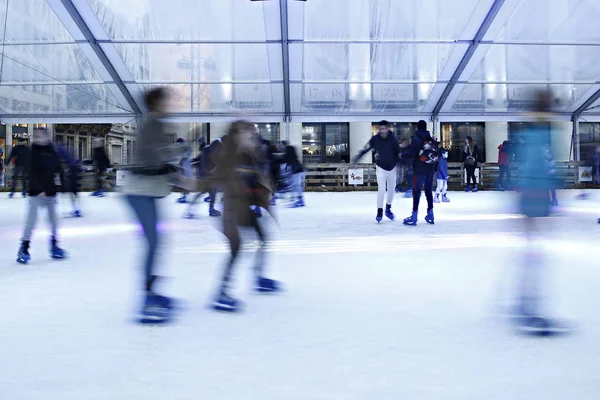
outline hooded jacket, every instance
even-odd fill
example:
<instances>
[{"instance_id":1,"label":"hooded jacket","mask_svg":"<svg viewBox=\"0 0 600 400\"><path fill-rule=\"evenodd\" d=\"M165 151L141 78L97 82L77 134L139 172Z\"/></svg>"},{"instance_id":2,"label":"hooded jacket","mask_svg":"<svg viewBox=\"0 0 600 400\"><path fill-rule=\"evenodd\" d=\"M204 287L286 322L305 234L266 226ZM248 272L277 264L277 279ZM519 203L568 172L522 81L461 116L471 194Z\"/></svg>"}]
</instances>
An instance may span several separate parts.
<instances>
[{"instance_id":1,"label":"hooded jacket","mask_svg":"<svg viewBox=\"0 0 600 400\"><path fill-rule=\"evenodd\" d=\"M417 176L426 176L434 173L436 165L435 164L428 164L420 161L418 156L422 149L425 141L433 140L429 131L423 130L417 130L409 146L402 152L402 157L408 160L412 160L413 170L413 174Z\"/></svg>"},{"instance_id":2,"label":"hooded jacket","mask_svg":"<svg viewBox=\"0 0 600 400\"><path fill-rule=\"evenodd\" d=\"M43 145L33 144L31 150L31 161L29 171L29 186L28 195L35 196L44 193L48 196L55 196L57 193L57 188L55 182L55 175L61 173L61 166L60 159L52 145L53 144Z\"/></svg>"},{"instance_id":3,"label":"hooded jacket","mask_svg":"<svg viewBox=\"0 0 600 400\"><path fill-rule=\"evenodd\" d=\"M499 153L498 151L498 165L501 166L509 166L510 164L510 147L502 144L498 146Z\"/></svg>"}]
</instances>

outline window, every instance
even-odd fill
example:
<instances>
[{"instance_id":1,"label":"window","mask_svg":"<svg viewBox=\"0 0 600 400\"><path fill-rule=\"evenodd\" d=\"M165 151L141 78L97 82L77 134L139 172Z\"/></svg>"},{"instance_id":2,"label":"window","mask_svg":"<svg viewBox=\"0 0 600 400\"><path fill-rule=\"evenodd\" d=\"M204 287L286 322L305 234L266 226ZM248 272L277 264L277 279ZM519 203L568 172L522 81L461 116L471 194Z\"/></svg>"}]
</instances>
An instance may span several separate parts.
<instances>
[{"instance_id":1,"label":"window","mask_svg":"<svg viewBox=\"0 0 600 400\"><path fill-rule=\"evenodd\" d=\"M448 162L462 162L462 158L466 137L471 136L479 148L481 156L481 162L485 162L485 123L481 122L467 122L463 123L443 123L441 126L441 138L443 148L448 149Z\"/></svg>"},{"instance_id":2,"label":"window","mask_svg":"<svg viewBox=\"0 0 600 400\"><path fill-rule=\"evenodd\" d=\"M350 161L349 148L349 124L345 123L322 123L320 124L303 124L302 131L302 146L303 162L308 163L337 163Z\"/></svg>"},{"instance_id":3,"label":"window","mask_svg":"<svg viewBox=\"0 0 600 400\"><path fill-rule=\"evenodd\" d=\"M64 136L62 135L57 135L59 134L55 135L55 142L59 144L63 144L64 142Z\"/></svg>"},{"instance_id":4,"label":"window","mask_svg":"<svg viewBox=\"0 0 600 400\"><path fill-rule=\"evenodd\" d=\"M125 163L131 163L132 161L132 142L131 140L127 140L126 143L126 158Z\"/></svg>"},{"instance_id":5,"label":"window","mask_svg":"<svg viewBox=\"0 0 600 400\"><path fill-rule=\"evenodd\" d=\"M73 154L74 152L75 144L74 136L67 136L67 149L70 154Z\"/></svg>"},{"instance_id":6,"label":"window","mask_svg":"<svg viewBox=\"0 0 600 400\"><path fill-rule=\"evenodd\" d=\"M271 142L272 143L278 143L280 140L280 125L277 123L272 123L268 124L255 124L258 133L262 138Z\"/></svg>"},{"instance_id":7,"label":"window","mask_svg":"<svg viewBox=\"0 0 600 400\"><path fill-rule=\"evenodd\" d=\"M80 135L79 139L78 152L78 159L81 160L88 158L88 141L86 137L81 137Z\"/></svg>"},{"instance_id":8,"label":"window","mask_svg":"<svg viewBox=\"0 0 600 400\"><path fill-rule=\"evenodd\" d=\"M47 128L47 124L43 123L44 124L39 123L38 124L34 124L34 129L41 129L46 130Z\"/></svg>"},{"instance_id":9,"label":"window","mask_svg":"<svg viewBox=\"0 0 600 400\"><path fill-rule=\"evenodd\" d=\"M587 165L593 165L594 158L595 152L596 147L600 145L600 123L580 123L579 128L580 154L580 160Z\"/></svg>"}]
</instances>

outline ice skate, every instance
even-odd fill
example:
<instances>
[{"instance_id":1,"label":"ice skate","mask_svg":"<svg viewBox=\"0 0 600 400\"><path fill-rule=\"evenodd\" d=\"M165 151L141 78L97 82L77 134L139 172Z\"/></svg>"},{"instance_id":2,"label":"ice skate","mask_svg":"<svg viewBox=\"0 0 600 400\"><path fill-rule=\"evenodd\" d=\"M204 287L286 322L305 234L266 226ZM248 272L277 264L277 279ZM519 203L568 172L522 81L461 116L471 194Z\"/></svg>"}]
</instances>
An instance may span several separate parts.
<instances>
[{"instance_id":1,"label":"ice skate","mask_svg":"<svg viewBox=\"0 0 600 400\"><path fill-rule=\"evenodd\" d=\"M478 192L478 185L475 185L471 191L471 192L476 193L474 192Z\"/></svg>"},{"instance_id":2,"label":"ice skate","mask_svg":"<svg viewBox=\"0 0 600 400\"><path fill-rule=\"evenodd\" d=\"M382 208L378 208L376 218L376 220L379 224L382 221L383 217L383 210Z\"/></svg>"},{"instance_id":3,"label":"ice skate","mask_svg":"<svg viewBox=\"0 0 600 400\"><path fill-rule=\"evenodd\" d=\"M434 203L440 203L440 201L439 194L436 194L434 198Z\"/></svg>"},{"instance_id":4,"label":"ice skate","mask_svg":"<svg viewBox=\"0 0 600 400\"><path fill-rule=\"evenodd\" d=\"M407 190L404 195L405 198L412 198L412 190Z\"/></svg>"},{"instance_id":5,"label":"ice skate","mask_svg":"<svg viewBox=\"0 0 600 400\"><path fill-rule=\"evenodd\" d=\"M235 312L239 311L241 307L241 303L237 299L233 298L226 294L221 292L215 299L212 304L212 307L214 310L228 312Z\"/></svg>"},{"instance_id":6,"label":"ice skate","mask_svg":"<svg viewBox=\"0 0 600 400\"><path fill-rule=\"evenodd\" d=\"M260 207L255 207L253 211L254 212L256 217L259 218L263 217L262 216L262 211Z\"/></svg>"},{"instance_id":7,"label":"ice skate","mask_svg":"<svg viewBox=\"0 0 600 400\"><path fill-rule=\"evenodd\" d=\"M568 327L557 322L543 317L535 316L523 316L520 318L516 318L515 321L519 332L523 334L535 336L550 336L563 335L569 333L570 329Z\"/></svg>"},{"instance_id":8,"label":"ice skate","mask_svg":"<svg viewBox=\"0 0 600 400\"><path fill-rule=\"evenodd\" d=\"M53 237L51 240L51 245L50 252L51 258L56 259L62 259L66 258L66 253L63 249L59 248L57 244L57 240Z\"/></svg>"},{"instance_id":9,"label":"ice skate","mask_svg":"<svg viewBox=\"0 0 600 400\"><path fill-rule=\"evenodd\" d=\"M443 194L442 197L442 202L447 203L451 202L450 201L450 200L447 196L447 194Z\"/></svg>"},{"instance_id":10,"label":"ice skate","mask_svg":"<svg viewBox=\"0 0 600 400\"><path fill-rule=\"evenodd\" d=\"M426 222L433 225L435 223L434 220L434 214L432 209L430 210L428 210L425 219Z\"/></svg>"},{"instance_id":11,"label":"ice skate","mask_svg":"<svg viewBox=\"0 0 600 400\"><path fill-rule=\"evenodd\" d=\"M27 192L24 190L22 193L22 197L25 198L27 196Z\"/></svg>"},{"instance_id":12,"label":"ice skate","mask_svg":"<svg viewBox=\"0 0 600 400\"><path fill-rule=\"evenodd\" d=\"M209 216L212 217L220 217L222 215L220 211L215 209L216 208L210 208L209 211Z\"/></svg>"},{"instance_id":13,"label":"ice skate","mask_svg":"<svg viewBox=\"0 0 600 400\"><path fill-rule=\"evenodd\" d=\"M385 216L391 220L393 221L395 219L395 215L393 213L391 209L391 205L387 203L385 211Z\"/></svg>"},{"instance_id":14,"label":"ice skate","mask_svg":"<svg viewBox=\"0 0 600 400\"><path fill-rule=\"evenodd\" d=\"M138 321L143 324L159 324L167 322L170 320L173 307L173 302L170 298L149 292L146 295L143 306L139 313Z\"/></svg>"},{"instance_id":15,"label":"ice skate","mask_svg":"<svg viewBox=\"0 0 600 400\"><path fill-rule=\"evenodd\" d=\"M211 198L210 196L206 196L208 197L204 198L204 202L211 202Z\"/></svg>"},{"instance_id":16,"label":"ice skate","mask_svg":"<svg viewBox=\"0 0 600 400\"><path fill-rule=\"evenodd\" d=\"M31 258L29 252L29 248L30 242L28 241L23 241L19 249L17 258L17 262L25 265L29 262Z\"/></svg>"},{"instance_id":17,"label":"ice skate","mask_svg":"<svg viewBox=\"0 0 600 400\"><path fill-rule=\"evenodd\" d=\"M471 189L470 185L467 185L464 191L466 192L470 192L471 190Z\"/></svg>"},{"instance_id":18,"label":"ice skate","mask_svg":"<svg viewBox=\"0 0 600 400\"><path fill-rule=\"evenodd\" d=\"M73 212L72 210L71 216L74 218L80 218L82 216L80 211L78 210L74 210Z\"/></svg>"},{"instance_id":19,"label":"ice skate","mask_svg":"<svg viewBox=\"0 0 600 400\"><path fill-rule=\"evenodd\" d=\"M553 206L557 206L559 205L557 199L555 198L551 200L551 205Z\"/></svg>"},{"instance_id":20,"label":"ice skate","mask_svg":"<svg viewBox=\"0 0 600 400\"><path fill-rule=\"evenodd\" d=\"M181 195L177 200L177 203L181 204L185 204L189 201L187 201L187 196L185 194Z\"/></svg>"},{"instance_id":21,"label":"ice skate","mask_svg":"<svg viewBox=\"0 0 600 400\"><path fill-rule=\"evenodd\" d=\"M418 212L414 211L409 217L405 218L403 222L405 224L403 225L414 226L417 224L418 220Z\"/></svg>"},{"instance_id":22,"label":"ice skate","mask_svg":"<svg viewBox=\"0 0 600 400\"><path fill-rule=\"evenodd\" d=\"M195 219L196 217L196 216L193 212L189 211L187 212L183 215L184 220L185 219Z\"/></svg>"},{"instance_id":23,"label":"ice skate","mask_svg":"<svg viewBox=\"0 0 600 400\"><path fill-rule=\"evenodd\" d=\"M293 207L295 208L304 207L305 205L304 201L302 197L299 197L297 201L294 203Z\"/></svg>"},{"instance_id":24,"label":"ice skate","mask_svg":"<svg viewBox=\"0 0 600 400\"><path fill-rule=\"evenodd\" d=\"M262 293L273 293L282 291L281 285L278 281L271 279L262 277L258 277L256 281L255 291Z\"/></svg>"},{"instance_id":25,"label":"ice skate","mask_svg":"<svg viewBox=\"0 0 600 400\"><path fill-rule=\"evenodd\" d=\"M12 193L9 193L9 197L8 195L9 199L12 199L14 197L14 193L10 192Z\"/></svg>"}]
</instances>

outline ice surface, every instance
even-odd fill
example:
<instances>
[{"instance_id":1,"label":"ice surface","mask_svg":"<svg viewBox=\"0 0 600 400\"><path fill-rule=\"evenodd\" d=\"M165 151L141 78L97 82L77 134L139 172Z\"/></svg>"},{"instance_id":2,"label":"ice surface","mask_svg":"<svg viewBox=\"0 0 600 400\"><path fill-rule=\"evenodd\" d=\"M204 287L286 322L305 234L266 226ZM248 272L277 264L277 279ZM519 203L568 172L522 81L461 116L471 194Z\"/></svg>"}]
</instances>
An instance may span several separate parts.
<instances>
[{"instance_id":1,"label":"ice surface","mask_svg":"<svg viewBox=\"0 0 600 400\"><path fill-rule=\"evenodd\" d=\"M421 218L418 227L404 227L400 220L410 213L410 200L397 196L393 207L398 221L374 222L376 193L307 193L305 209L277 208L277 220L263 218L273 240L267 262L272 276L285 282L286 293L276 296L262 296L251 293L252 252L246 253L240 263L235 292L247 304L244 314L223 315L207 309L226 255L226 246L217 228L219 219L207 217L207 203L198 204L199 220L181 219L186 206L175 203L176 195L161 201L165 238L159 264L168 277L159 287L182 300L185 309L172 325L157 327L139 326L131 321L139 302L141 244L124 202L116 193L104 198L83 198L84 219L61 219L61 243L70 255L66 261L49 260L46 219L42 217L32 243L32 262L26 267L14 262L27 200L0 197L0 400L182 399L233 400L344 399L395 400L412 399L595 399L600 394L600 298L597 287L600 280L598 206L597 200L576 201L576 191L559 192L561 216L542 221L546 248L548 310L551 315L568 319L576 328L571 336L548 339L519 337L497 313L510 303L515 267L520 259L520 218L513 213L513 193L450 193L452 203L436 205L436 226L427 226ZM66 197L59 202L63 214L70 210ZM249 249L256 242L247 234Z\"/></svg>"}]
</instances>

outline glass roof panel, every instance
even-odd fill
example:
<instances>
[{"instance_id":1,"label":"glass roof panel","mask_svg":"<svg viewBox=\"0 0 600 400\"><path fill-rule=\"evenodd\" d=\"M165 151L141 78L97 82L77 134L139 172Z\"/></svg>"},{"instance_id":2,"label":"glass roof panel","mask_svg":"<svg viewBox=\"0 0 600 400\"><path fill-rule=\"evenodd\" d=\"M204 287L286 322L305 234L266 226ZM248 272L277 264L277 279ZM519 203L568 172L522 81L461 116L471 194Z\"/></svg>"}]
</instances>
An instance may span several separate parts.
<instances>
[{"instance_id":1,"label":"glass roof panel","mask_svg":"<svg viewBox=\"0 0 600 400\"><path fill-rule=\"evenodd\" d=\"M93 85L42 85L0 86L0 108L4 113L13 114L80 114L84 115L95 114L132 113L131 111L121 107L106 84L95 84Z\"/></svg>"},{"instance_id":2,"label":"glass roof panel","mask_svg":"<svg viewBox=\"0 0 600 400\"><path fill-rule=\"evenodd\" d=\"M472 83L456 85L453 90L460 93L453 105L447 104L444 109L454 112L522 112L531 110L534 104L536 89L549 88L555 93L555 110L559 112L567 110L591 85L587 84L557 84L543 85L521 84L487 84Z\"/></svg>"},{"instance_id":3,"label":"glass roof panel","mask_svg":"<svg viewBox=\"0 0 600 400\"><path fill-rule=\"evenodd\" d=\"M490 29L489 33L485 39L499 41L525 41L542 43L571 42L600 42L600 32L597 28L597 24L600 19L600 3L596 0L520 0L516 5L507 20L495 23L504 25L497 36L498 27Z\"/></svg>"},{"instance_id":4,"label":"glass roof panel","mask_svg":"<svg viewBox=\"0 0 600 400\"><path fill-rule=\"evenodd\" d=\"M280 44L178 44L124 44L118 43L117 48L136 82L180 82L205 81L212 82L259 81L266 82L283 80L282 63L282 53Z\"/></svg>"},{"instance_id":5,"label":"glass roof panel","mask_svg":"<svg viewBox=\"0 0 600 400\"><path fill-rule=\"evenodd\" d=\"M561 46L539 45L497 45L490 45L487 53L469 80L471 82L546 82L569 83L594 82L600 78L600 72L597 67L600 62L600 46Z\"/></svg>"},{"instance_id":6,"label":"glass roof panel","mask_svg":"<svg viewBox=\"0 0 600 400\"><path fill-rule=\"evenodd\" d=\"M431 83L415 84L395 84L383 83L379 84L337 83L294 83L290 85L291 107L293 113L334 114L359 113L382 113L391 112L401 114L419 113L424 111L424 107L435 85Z\"/></svg>"},{"instance_id":7,"label":"glass roof panel","mask_svg":"<svg viewBox=\"0 0 600 400\"><path fill-rule=\"evenodd\" d=\"M48 5L45 0L0 0L0 20L1 28L0 35L4 41L4 34L7 43L30 42L74 42L72 37L53 11ZM7 13L7 1L8 3L8 16ZM6 30L4 25L6 20Z\"/></svg>"},{"instance_id":8,"label":"glass roof panel","mask_svg":"<svg viewBox=\"0 0 600 400\"><path fill-rule=\"evenodd\" d=\"M468 45L464 44L434 43L320 43L291 43L290 48L290 80L319 81L328 81L326 80L357 82L402 81L397 83L424 82L434 82L443 77L450 56L453 51L460 51L464 53ZM453 69L444 75L448 78L452 75Z\"/></svg>"},{"instance_id":9,"label":"glass roof panel","mask_svg":"<svg viewBox=\"0 0 600 400\"><path fill-rule=\"evenodd\" d=\"M416 40L437 41L451 41L464 38L471 39L493 1L491 0L463 0L459 1L437 0L381 0L377 1L367 0L353 0L350 8L347 0L312 0L304 2L288 2L289 24L289 38L293 40L397 40L412 41Z\"/></svg>"},{"instance_id":10,"label":"glass roof panel","mask_svg":"<svg viewBox=\"0 0 600 400\"><path fill-rule=\"evenodd\" d=\"M128 40L143 41L172 40L252 41L281 40L279 1L266 1L262 2L231 0L88 0L104 26L112 40Z\"/></svg>"},{"instance_id":11,"label":"glass roof panel","mask_svg":"<svg viewBox=\"0 0 600 400\"><path fill-rule=\"evenodd\" d=\"M17 45L5 46L1 80L4 84L9 83L34 83L38 84L43 83L55 84L60 83L104 83L100 77L93 68L87 58L76 44L49 44L45 45Z\"/></svg>"},{"instance_id":12,"label":"glass roof panel","mask_svg":"<svg viewBox=\"0 0 600 400\"><path fill-rule=\"evenodd\" d=\"M141 91L146 91L156 86L161 86L169 89L172 102L171 112L178 113L253 113L283 113L283 84L225 84L178 84L156 85L140 85Z\"/></svg>"}]
</instances>

